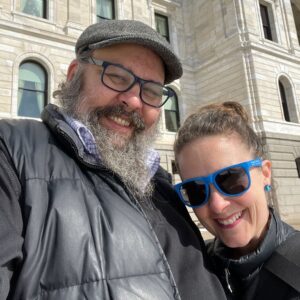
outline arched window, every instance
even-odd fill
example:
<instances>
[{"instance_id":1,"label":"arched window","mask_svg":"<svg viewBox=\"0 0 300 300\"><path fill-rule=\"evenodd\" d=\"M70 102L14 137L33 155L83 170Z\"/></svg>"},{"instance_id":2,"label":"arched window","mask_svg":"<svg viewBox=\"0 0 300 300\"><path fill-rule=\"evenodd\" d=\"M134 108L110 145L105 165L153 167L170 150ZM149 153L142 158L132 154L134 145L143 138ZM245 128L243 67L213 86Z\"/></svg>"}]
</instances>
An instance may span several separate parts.
<instances>
[{"instance_id":1,"label":"arched window","mask_svg":"<svg viewBox=\"0 0 300 300\"><path fill-rule=\"evenodd\" d=\"M291 120L288 107L286 96L285 89L282 83L279 80L279 85L281 100L283 111L285 121L286 121L290 122Z\"/></svg>"},{"instance_id":2,"label":"arched window","mask_svg":"<svg viewBox=\"0 0 300 300\"><path fill-rule=\"evenodd\" d=\"M21 0L21 11L27 14L38 17L43 18L47 18L47 9L46 0Z\"/></svg>"},{"instance_id":3,"label":"arched window","mask_svg":"<svg viewBox=\"0 0 300 300\"><path fill-rule=\"evenodd\" d=\"M283 112L284 120L288 122L298 122L297 111L297 109L295 103L293 94L292 87L289 81L285 76L281 76L278 82L279 87L280 97Z\"/></svg>"},{"instance_id":4,"label":"arched window","mask_svg":"<svg viewBox=\"0 0 300 300\"><path fill-rule=\"evenodd\" d=\"M18 100L18 116L22 116L38 118L41 112L46 104L47 100L47 74L45 70L42 66L35 62L31 61L26 61L21 64L19 70L19 77Z\"/></svg>"},{"instance_id":5,"label":"arched window","mask_svg":"<svg viewBox=\"0 0 300 300\"><path fill-rule=\"evenodd\" d=\"M295 160L298 173L298 177L300 178L300 157L296 158Z\"/></svg>"},{"instance_id":6,"label":"arched window","mask_svg":"<svg viewBox=\"0 0 300 300\"><path fill-rule=\"evenodd\" d=\"M177 96L175 92L173 91L174 92L174 96L168 100L166 104L164 105L165 119L166 130L169 131L173 132L177 132L178 129L180 125L179 113Z\"/></svg>"}]
</instances>

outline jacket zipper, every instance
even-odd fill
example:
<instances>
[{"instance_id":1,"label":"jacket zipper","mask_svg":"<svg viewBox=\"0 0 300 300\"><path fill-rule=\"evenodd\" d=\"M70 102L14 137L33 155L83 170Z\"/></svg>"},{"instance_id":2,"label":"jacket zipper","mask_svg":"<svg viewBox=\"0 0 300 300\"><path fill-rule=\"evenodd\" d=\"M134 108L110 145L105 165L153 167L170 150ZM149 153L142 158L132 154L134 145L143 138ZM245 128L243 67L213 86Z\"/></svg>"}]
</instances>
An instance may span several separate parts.
<instances>
[{"instance_id":1,"label":"jacket zipper","mask_svg":"<svg viewBox=\"0 0 300 300\"><path fill-rule=\"evenodd\" d=\"M231 288L229 277L230 279L230 272L228 268L225 268L225 277L228 290L233 294L233 293L232 286Z\"/></svg>"}]
</instances>

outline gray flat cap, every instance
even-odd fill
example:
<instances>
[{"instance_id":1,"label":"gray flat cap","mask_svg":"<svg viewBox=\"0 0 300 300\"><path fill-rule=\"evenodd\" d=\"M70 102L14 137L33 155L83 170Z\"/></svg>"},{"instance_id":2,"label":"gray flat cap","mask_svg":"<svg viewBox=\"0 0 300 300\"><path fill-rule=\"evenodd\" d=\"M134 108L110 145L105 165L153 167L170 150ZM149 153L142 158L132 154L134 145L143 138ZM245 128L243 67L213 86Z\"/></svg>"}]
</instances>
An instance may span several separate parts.
<instances>
[{"instance_id":1,"label":"gray flat cap","mask_svg":"<svg viewBox=\"0 0 300 300\"><path fill-rule=\"evenodd\" d=\"M165 38L160 35L159 33L149 26L139 21L129 20L103 20L98 23L91 25L85 29L78 39L75 47L76 55L79 56L83 51L101 48L116 44L125 43L132 43L142 45L154 51L162 60L165 66L165 83L169 83L176 79L180 78L182 75L182 67L180 61Z\"/></svg>"}]
</instances>

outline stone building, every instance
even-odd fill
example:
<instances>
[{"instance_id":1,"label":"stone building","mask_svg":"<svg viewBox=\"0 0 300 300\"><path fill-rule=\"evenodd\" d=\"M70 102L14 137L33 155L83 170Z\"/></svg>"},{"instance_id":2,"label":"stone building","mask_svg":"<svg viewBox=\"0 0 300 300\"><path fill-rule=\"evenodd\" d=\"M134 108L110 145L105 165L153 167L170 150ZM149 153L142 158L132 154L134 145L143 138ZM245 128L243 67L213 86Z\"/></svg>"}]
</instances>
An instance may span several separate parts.
<instances>
[{"instance_id":1,"label":"stone building","mask_svg":"<svg viewBox=\"0 0 300 300\"><path fill-rule=\"evenodd\" d=\"M184 76L170 85L176 95L163 110L161 124L161 135L156 145L161 154L162 165L172 173L176 173L172 148L176 130L183 119L200 105L217 101L232 100L241 102L248 110L252 117L255 130L261 135L265 142L269 157L273 164L274 187L271 200L286 221L300 229L300 45L300 0L108 0L0 0L0 117L37 117L46 103L54 101L51 94L65 77L69 63L74 57L74 46L76 39L85 27L102 19L133 19L142 21L157 29L171 43L183 62ZM174 174L174 182L180 178Z\"/></svg>"}]
</instances>

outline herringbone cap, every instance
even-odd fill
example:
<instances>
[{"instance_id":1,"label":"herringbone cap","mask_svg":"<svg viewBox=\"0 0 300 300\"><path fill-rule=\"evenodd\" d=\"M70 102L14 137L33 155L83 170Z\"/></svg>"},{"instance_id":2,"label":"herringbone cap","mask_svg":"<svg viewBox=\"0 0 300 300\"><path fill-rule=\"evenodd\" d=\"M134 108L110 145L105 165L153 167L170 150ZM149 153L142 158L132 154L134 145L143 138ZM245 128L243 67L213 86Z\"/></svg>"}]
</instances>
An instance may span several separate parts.
<instances>
[{"instance_id":1,"label":"herringbone cap","mask_svg":"<svg viewBox=\"0 0 300 300\"><path fill-rule=\"evenodd\" d=\"M78 57L84 51L107 47L108 46L123 43L132 43L142 45L154 51L162 60L165 66L165 83L169 83L176 79L180 78L182 75L182 67L179 59L174 52L167 40L151 27L139 21L129 20L103 20L86 28L79 37L75 47L76 53Z\"/></svg>"}]
</instances>

